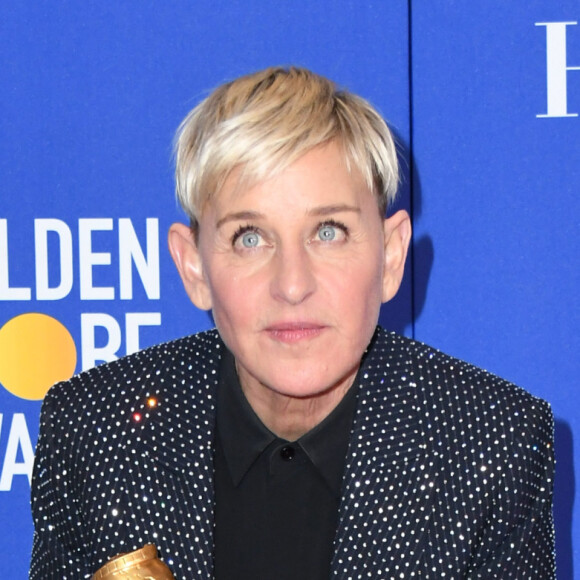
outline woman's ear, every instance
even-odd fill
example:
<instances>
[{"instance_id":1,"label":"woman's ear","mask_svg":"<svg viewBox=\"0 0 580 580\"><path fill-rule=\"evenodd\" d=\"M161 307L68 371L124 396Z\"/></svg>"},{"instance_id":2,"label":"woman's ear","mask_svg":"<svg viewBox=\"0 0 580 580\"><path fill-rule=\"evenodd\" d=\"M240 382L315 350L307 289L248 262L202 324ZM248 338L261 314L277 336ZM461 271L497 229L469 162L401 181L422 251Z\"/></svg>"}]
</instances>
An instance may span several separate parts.
<instances>
[{"instance_id":1,"label":"woman's ear","mask_svg":"<svg viewBox=\"0 0 580 580\"><path fill-rule=\"evenodd\" d=\"M383 283L383 293L382 298L383 302L387 302L394 297L400 286L404 272L406 258L411 238L412 232L411 220L408 214L405 210L400 210L392 216L384 220L384 260Z\"/></svg>"},{"instance_id":2,"label":"woman's ear","mask_svg":"<svg viewBox=\"0 0 580 580\"><path fill-rule=\"evenodd\" d=\"M189 227L184 224L178 223L173 223L169 230L168 237L168 243L170 252L181 278L185 289L190 299L194 305L203 310L209 310L212 306L211 294L209 286L206 279L202 261L197 242L193 233Z\"/></svg>"}]
</instances>

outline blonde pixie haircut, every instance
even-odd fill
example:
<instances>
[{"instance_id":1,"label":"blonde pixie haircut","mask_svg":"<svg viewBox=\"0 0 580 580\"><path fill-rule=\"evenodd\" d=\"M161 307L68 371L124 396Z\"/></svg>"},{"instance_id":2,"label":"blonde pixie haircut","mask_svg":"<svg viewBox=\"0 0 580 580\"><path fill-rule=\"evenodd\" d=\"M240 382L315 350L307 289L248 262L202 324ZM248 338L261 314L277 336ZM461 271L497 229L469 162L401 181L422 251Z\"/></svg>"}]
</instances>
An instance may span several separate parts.
<instances>
[{"instance_id":1,"label":"blonde pixie haircut","mask_svg":"<svg viewBox=\"0 0 580 580\"><path fill-rule=\"evenodd\" d=\"M240 78L220 86L188 114L177 131L175 148L176 162L176 191L178 199L191 221L192 229L197 230L199 217L206 203L219 192L225 180L234 168L241 168L240 178L244 184L251 185L278 174L311 149L335 139L343 146L348 171L354 166L359 170L369 188L377 197L379 211L384 215L387 206L395 198L398 182L398 162L393 138L384 120L366 100L338 88L332 81L303 68L272 67Z\"/></svg>"}]
</instances>

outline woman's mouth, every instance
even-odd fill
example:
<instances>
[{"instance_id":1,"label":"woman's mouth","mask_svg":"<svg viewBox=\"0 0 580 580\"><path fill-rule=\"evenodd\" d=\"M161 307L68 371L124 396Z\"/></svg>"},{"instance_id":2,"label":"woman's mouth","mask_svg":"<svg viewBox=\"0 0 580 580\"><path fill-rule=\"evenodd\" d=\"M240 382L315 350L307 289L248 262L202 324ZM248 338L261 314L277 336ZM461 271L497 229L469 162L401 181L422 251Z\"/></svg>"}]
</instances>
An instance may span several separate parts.
<instances>
[{"instance_id":1,"label":"woman's mouth","mask_svg":"<svg viewBox=\"0 0 580 580\"><path fill-rule=\"evenodd\" d=\"M326 327L323 324L311 322L286 322L269 325L265 330L266 332L273 340L290 344L314 338L320 335Z\"/></svg>"}]
</instances>

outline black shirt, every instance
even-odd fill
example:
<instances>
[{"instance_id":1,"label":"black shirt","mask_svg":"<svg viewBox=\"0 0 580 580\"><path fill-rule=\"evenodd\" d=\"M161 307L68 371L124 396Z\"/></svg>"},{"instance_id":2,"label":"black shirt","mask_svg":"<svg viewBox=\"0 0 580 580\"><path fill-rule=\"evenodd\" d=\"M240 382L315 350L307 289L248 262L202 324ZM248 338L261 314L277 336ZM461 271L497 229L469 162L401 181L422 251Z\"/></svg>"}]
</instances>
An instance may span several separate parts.
<instances>
[{"instance_id":1,"label":"black shirt","mask_svg":"<svg viewBox=\"0 0 580 580\"><path fill-rule=\"evenodd\" d=\"M295 442L290 442L278 437L266 428L254 412L242 392L231 353L225 352L220 369L220 384L218 389L215 470L216 513L215 546L215 580L329 580L344 465L356 402L356 381L337 407L319 424Z\"/></svg>"}]
</instances>

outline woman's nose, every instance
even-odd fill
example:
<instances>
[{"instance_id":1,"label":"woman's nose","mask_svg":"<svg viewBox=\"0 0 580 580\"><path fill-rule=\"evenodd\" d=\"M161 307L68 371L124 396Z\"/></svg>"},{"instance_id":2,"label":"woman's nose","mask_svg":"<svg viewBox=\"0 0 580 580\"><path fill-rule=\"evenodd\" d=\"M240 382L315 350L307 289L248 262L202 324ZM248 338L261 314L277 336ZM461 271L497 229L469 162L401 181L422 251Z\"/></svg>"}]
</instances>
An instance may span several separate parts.
<instances>
[{"instance_id":1,"label":"woman's nose","mask_svg":"<svg viewBox=\"0 0 580 580\"><path fill-rule=\"evenodd\" d=\"M294 305L300 304L314 292L316 286L316 282L313 267L312 259L304 245L293 248L280 248L276 253L272 266L271 293L275 299Z\"/></svg>"}]
</instances>

